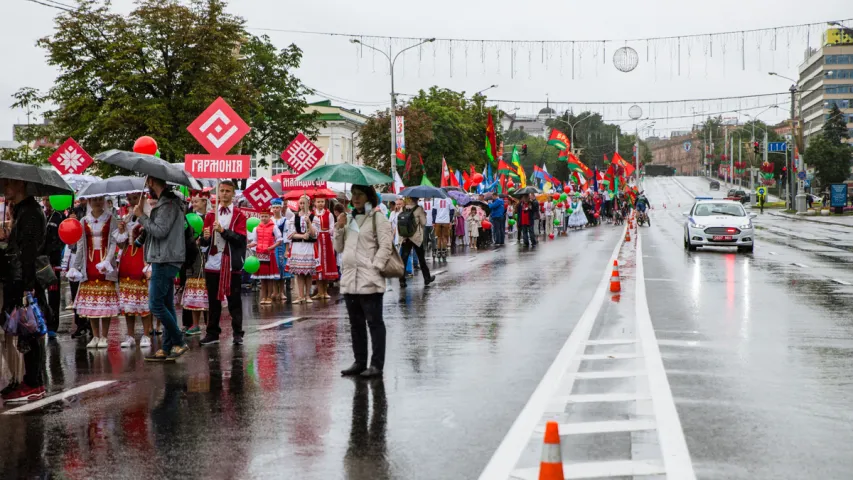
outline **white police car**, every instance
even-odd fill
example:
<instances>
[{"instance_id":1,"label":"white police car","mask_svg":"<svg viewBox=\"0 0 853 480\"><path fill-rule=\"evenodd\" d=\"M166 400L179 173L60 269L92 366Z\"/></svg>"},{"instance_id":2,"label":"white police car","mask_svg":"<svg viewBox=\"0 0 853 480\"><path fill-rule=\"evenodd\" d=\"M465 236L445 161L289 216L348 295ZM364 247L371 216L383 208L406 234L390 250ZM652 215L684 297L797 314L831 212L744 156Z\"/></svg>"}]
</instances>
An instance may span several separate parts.
<instances>
[{"instance_id":1,"label":"white police car","mask_svg":"<svg viewBox=\"0 0 853 480\"><path fill-rule=\"evenodd\" d=\"M690 211L683 214L686 218L684 229L684 248L690 251L694 251L699 247L713 246L718 247L736 247L739 252L753 253L755 232L752 221L756 214L747 212L739 201L715 199L711 197L696 197L696 201Z\"/></svg>"}]
</instances>

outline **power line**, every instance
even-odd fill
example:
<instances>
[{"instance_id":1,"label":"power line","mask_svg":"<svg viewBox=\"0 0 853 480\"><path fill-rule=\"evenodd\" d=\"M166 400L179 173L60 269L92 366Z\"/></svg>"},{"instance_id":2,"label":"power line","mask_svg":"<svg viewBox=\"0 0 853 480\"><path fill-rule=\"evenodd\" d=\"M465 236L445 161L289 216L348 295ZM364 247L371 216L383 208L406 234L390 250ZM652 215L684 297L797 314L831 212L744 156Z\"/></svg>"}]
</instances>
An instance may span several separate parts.
<instances>
[{"instance_id":1,"label":"power line","mask_svg":"<svg viewBox=\"0 0 853 480\"><path fill-rule=\"evenodd\" d=\"M826 25L829 21L751 29L720 32L640 38L616 39L572 39L564 40L542 39L477 39L449 38L436 37L436 41L461 42L519 43L558 44L575 43L635 42L717 37L724 36L771 32L777 33L781 30L807 28ZM370 39L382 39L416 41L423 40L428 37L393 36L374 35L359 33L331 32L291 29L256 27L245 27L252 30L311 35L348 37ZM853 17L846 19L831 21L840 23L853 21Z\"/></svg>"},{"instance_id":2,"label":"power line","mask_svg":"<svg viewBox=\"0 0 853 480\"><path fill-rule=\"evenodd\" d=\"M73 13L76 9L74 7L49 0L39 1L41 0L25 0L25 1L41 5L47 7L65 11ZM49 2L51 3L44 3Z\"/></svg>"}]
</instances>

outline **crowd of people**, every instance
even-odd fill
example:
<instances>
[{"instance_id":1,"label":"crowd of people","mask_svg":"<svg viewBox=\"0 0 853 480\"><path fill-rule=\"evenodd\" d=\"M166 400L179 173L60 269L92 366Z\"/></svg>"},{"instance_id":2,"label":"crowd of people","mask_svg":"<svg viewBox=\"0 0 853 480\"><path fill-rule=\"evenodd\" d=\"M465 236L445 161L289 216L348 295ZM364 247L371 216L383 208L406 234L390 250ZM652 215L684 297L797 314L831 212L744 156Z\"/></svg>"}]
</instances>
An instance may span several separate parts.
<instances>
[{"instance_id":1,"label":"crowd of people","mask_svg":"<svg viewBox=\"0 0 853 480\"><path fill-rule=\"evenodd\" d=\"M277 199L260 212L238 202L236 184L224 179L215 190L188 191L187 198L160 179L146 177L147 195L138 191L118 197L94 196L79 199L66 211L54 211L47 196L39 206L22 181L5 181L4 221L0 233L2 260L14 263L3 270L4 313L14 311L23 292L33 292L43 309L48 338L56 338L63 292L61 278L67 279L72 294L67 307L75 312L73 338L85 338L89 349L108 349L111 325L124 316L126 333L119 347L149 349L162 334L157 350L145 356L146 362L172 362L189 349L185 338L203 334L200 345L219 344L223 305L229 310L234 346L243 344L243 288L259 285L258 305L263 308L277 303L307 304L330 299L329 288L337 283L350 317L355 362L343 375L378 376L384 365L384 326L381 306L387 276L383 270L396 251L405 268L400 287L420 269L426 287L436 281L427 260L445 262L451 253L467 247L471 251L505 244L506 236L516 234L519 245L536 246L541 238L550 238L605 221L616 223L630 205L630 198L605 191L569 194L481 195L430 198L396 197L384 202L372 187L354 185L348 199L301 196L295 204ZM1 392L7 402L29 401L44 397L44 342L7 334L3 353L11 372L11 383ZM43 289L36 283L32 258L46 254L59 281ZM78 220L84 231L77 242L65 246L57 230L66 217ZM373 355L367 363L367 330L373 343ZM193 225L187 213L198 215L200 226ZM257 262L250 270L245 262Z\"/></svg>"}]
</instances>

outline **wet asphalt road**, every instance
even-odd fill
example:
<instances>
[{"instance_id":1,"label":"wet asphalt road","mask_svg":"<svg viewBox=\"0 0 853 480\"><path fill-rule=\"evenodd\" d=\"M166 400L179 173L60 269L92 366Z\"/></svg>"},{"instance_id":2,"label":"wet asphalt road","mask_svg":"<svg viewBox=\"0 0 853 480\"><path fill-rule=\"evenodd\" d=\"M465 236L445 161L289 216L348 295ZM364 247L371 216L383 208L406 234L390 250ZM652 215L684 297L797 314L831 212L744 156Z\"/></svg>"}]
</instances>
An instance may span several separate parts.
<instances>
[{"instance_id":1,"label":"wet asphalt road","mask_svg":"<svg viewBox=\"0 0 853 480\"><path fill-rule=\"evenodd\" d=\"M759 229L754 255L735 254L734 249L709 249L688 253L682 247L684 220L680 212L689 209L691 198L682 186L694 194L720 196L719 192L708 192L707 181L697 178L650 178L645 186L655 207L652 228L643 228L645 272L649 306L668 377L698 479L844 479L853 477L853 383L850 376L853 371L853 286L851 228L774 217L766 213L755 220Z\"/></svg>"},{"instance_id":2,"label":"wet asphalt road","mask_svg":"<svg viewBox=\"0 0 853 480\"><path fill-rule=\"evenodd\" d=\"M482 470L585 308L621 230L605 227L579 231L529 250L511 244L496 251L465 252L433 270L439 272L437 284L425 290L417 277L403 293L396 284L385 296L385 319L388 326L388 351L384 381L341 379L338 371L351 363L349 328L342 303L263 309L244 301L248 334L243 348L233 348L227 331L221 345L200 347L196 336L191 351L174 365L145 365L140 353L118 349L121 332L114 328L109 351L86 351L84 341L72 341L65 336L48 347L49 395L104 379L116 382L20 415L0 415L0 431L7 445L0 456L0 477L10 478L54 476L68 478L297 478L301 479L474 478ZM290 328L255 329L289 317L302 317Z\"/></svg>"},{"instance_id":3,"label":"wet asphalt road","mask_svg":"<svg viewBox=\"0 0 853 480\"><path fill-rule=\"evenodd\" d=\"M607 226L577 232L529 251L510 244L500 250L462 253L438 267L438 284L425 290L417 277L403 293L395 284L384 299L389 346L384 381L343 380L337 372L351 362L348 324L342 303L259 309L245 297L247 344L236 350L228 341L216 346L197 346L175 365L145 365L140 354L118 349L119 332L114 328L110 351L86 351L84 342L62 338L48 347L49 392L53 394L103 379L116 382L20 415L0 415L0 478L143 478L466 479L478 476L585 309L622 230ZM697 178L650 178L645 186L654 206L652 228L642 227L645 276L650 312L677 409L698 479L845 479L853 476L853 381L853 324L850 313L853 302L853 228L780 218L765 214L756 220L759 229L755 254L744 255L717 248L688 253L682 248L683 216L695 195L708 195L707 181ZM301 317L292 325L257 332L257 328L289 317ZM566 455L579 455L597 450L594 445L578 445Z\"/></svg>"}]
</instances>

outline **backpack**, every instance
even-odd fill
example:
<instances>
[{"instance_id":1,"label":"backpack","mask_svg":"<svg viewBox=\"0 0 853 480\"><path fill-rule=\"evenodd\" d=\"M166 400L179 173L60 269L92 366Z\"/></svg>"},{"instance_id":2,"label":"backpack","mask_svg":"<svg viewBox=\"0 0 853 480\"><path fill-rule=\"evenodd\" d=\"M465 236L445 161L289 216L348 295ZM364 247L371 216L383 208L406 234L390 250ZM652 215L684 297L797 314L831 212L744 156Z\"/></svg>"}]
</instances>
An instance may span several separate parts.
<instances>
[{"instance_id":1,"label":"backpack","mask_svg":"<svg viewBox=\"0 0 853 480\"><path fill-rule=\"evenodd\" d=\"M401 237L409 238L413 236L417 233L417 222L414 213L416 209L405 209L397 216L397 222L398 232Z\"/></svg>"}]
</instances>

